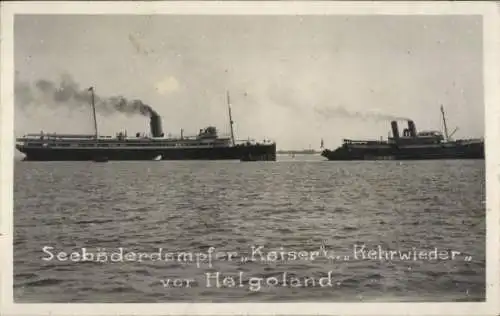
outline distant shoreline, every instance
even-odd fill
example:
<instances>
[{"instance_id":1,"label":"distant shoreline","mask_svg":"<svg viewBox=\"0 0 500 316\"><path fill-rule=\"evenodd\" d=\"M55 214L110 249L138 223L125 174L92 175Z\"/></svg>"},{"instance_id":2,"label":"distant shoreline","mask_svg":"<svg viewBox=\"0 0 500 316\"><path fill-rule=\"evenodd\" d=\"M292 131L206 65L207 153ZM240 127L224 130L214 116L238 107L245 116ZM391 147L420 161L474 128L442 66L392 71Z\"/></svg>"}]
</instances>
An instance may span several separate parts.
<instances>
[{"instance_id":1,"label":"distant shoreline","mask_svg":"<svg viewBox=\"0 0 500 316\"><path fill-rule=\"evenodd\" d=\"M320 151L310 150L279 150L275 153L280 154L318 154L322 153Z\"/></svg>"}]
</instances>

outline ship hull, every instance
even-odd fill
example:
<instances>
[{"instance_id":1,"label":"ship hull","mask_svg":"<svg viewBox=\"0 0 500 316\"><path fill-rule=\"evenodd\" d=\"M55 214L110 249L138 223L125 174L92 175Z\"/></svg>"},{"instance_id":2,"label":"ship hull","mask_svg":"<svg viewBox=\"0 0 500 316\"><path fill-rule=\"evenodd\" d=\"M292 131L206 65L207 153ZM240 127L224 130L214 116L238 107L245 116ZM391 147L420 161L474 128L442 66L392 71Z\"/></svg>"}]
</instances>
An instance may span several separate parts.
<instances>
[{"instance_id":1,"label":"ship hull","mask_svg":"<svg viewBox=\"0 0 500 316\"><path fill-rule=\"evenodd\" d=\"M327 149L323 151L321 155L331 161L343 161L366 160L420 160L461 159L484 159L484 143L469 144L449 146L418 147L414 148L399 148L395 147L377 148L363 148L341 147L333 151Z\"/></svg>"},{"instance_id":2,"label":"ship hull","mask_svg":"<svg viewBox=\"0 0 500 316\"><path fill-rule=\"evenodd\" d=\"M183 148L154 149L146 148L45 148L41 147L37 148L30 148L19 146L16 148L25 155L24 161L94 161L96 158L111 161L133 161L156 160L245 160L246 157L255 157L262 161L276 161L276 144L253 144L251 145L239 145L227 147Z\"/></svg>"}]
</instances>

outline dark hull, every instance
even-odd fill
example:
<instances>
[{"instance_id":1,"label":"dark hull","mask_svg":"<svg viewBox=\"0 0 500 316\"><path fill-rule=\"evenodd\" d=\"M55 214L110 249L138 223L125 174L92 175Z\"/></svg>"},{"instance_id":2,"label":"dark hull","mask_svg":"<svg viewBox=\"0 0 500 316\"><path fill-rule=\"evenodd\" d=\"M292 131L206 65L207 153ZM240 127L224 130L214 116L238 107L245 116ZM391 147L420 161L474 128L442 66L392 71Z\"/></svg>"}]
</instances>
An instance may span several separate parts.
<instances>
[{"instance_id":1,"label":"dark hull","mask_svg":"<svg viewBox=\"0 0 500 316\"><path fill-rule=\"evenodd\" d=\"M259 160L272 161L276 161L276 144L257 144L255 145L240 145L229 147L195 148L177 148L159 149L143 148L139 149L115 148L110 149L102 148L42 148L32 148L16 147L19 151L25 154L25 161L91 161L100 160L115 161L154 160L160 156L162 160L244 160L248 157L254 157Z\"/></svg>"},{"instance_id":2,"label":"dark hull","mask_svg":"<svg viewBox=\"0 0 500 316\"><path fill-rule=\"evenodd\" d=\"M407 148L390 147L382 148L378 147L370 148L355 148L342 146L333 151L327 149L323 151L321 155L329 160L334 161L372 160L426 160L449 159L484 159L484 143L474 143L472 144L454 145L454 146Z\"/></svg>"}]
</instances>

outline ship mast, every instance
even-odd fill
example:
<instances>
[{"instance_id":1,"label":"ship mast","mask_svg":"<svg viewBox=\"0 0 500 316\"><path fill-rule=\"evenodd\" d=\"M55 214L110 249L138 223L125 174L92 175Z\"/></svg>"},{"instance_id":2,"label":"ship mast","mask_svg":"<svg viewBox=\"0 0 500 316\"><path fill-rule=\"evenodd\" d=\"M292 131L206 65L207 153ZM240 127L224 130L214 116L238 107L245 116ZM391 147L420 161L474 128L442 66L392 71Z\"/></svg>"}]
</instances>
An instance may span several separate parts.
<instances>
[{"instance_id":1,"label":"ship mast","mask_svg":"<svg viewBox=\"0 0 500 316\"><path fill-rule=\"evenodd\" d=\"M93 111L94 129L95 134L95 138L98 139L98 132L96 116L95 103L94 89L95 88L91 87L88 89L91 93L91 104Z\"/></svg>"},{"instance_id":2,"label":"ship mast","mask_svg":"<svg viewBox=\"0 0 500 316\"><path fill-rule=\"evenodd\" d=\"M443 121L444 129L446 140L447 141L449 140L449 136L447 126L445 115L444 109L442 105L441 106L440 110L441 108L442 117Z\"/></svg>"},{"instance_id":3,"label":"ship mast","mask_svg":"<svg viewBox=\"0 0 500 316\"><path fill-rule=\"evenodd\" d=\"M233 127L233 123L234 123L232 119L231 106L230 100L229 91L226 91L227 101L228 109L230 124L231 139L233 147L235 145L234 132Z\"/></svg>"}]
</instances>

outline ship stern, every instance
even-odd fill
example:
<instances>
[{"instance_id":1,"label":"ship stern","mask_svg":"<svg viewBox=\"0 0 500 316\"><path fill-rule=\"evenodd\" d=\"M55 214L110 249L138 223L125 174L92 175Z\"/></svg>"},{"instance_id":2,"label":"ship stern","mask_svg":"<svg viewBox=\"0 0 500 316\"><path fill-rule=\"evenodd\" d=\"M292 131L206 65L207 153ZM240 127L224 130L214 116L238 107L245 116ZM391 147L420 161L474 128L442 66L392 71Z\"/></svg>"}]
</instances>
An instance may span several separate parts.
<instances>
[{"instance_id":1,"label":"ship stern","mask_svg":"<svg viewBox=\"0 0 500 316\"><path fill-rule=\"evenodd\" d=\"M247 144L241 145L240 161L276 161L276 143L269 143L259 144L261 143L253 144Z\"/></svg>"}]
</instances>

